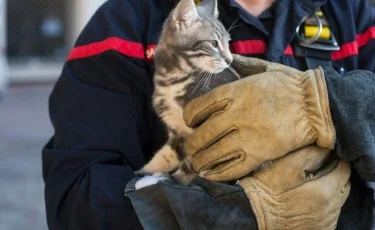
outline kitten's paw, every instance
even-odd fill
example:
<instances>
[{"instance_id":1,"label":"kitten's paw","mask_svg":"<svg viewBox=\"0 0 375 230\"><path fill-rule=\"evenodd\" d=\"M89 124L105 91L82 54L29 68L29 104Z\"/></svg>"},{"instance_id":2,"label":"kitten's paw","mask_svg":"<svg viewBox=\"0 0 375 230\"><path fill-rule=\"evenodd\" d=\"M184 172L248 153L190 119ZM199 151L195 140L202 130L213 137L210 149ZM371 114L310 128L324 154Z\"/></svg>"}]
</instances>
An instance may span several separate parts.
<instances>
[{"instance_id":1,"label":"kitten's paw","mask_svg":"<svg viewBox=\"0 0 375 230\"><path fill-rule=\"evenodd\" d=\"M169 173L161 172L157 172L155 173L154 173L151 175L157 177L170 178Z\"/></svg>"},{"instance_id":2,"label":"kitten's paw","mask_svg":"<svg viewBox=\"0 0 375 230\"><path fill-rule=\"evenodd\" d=\"M152 175L152 173L150 173L146 172L143 168L134 172L136 176L141 177Z\"/></svg>"},{"instance_id":3,"label":"kitten's paw","mask_svg":"<svg viewBox=\"0 0 375 230\"><path fill-rule=\"evenodd\" d=\"M159 181L168 180L169 180L169 178L157 176L146 176L144 177L143 177L135 183L135 189L137 190L157 184Z\"/></svg>"},{"instance_id":4,"label":"kitten's paw","mask_svg":"<svg viewBox=\"0 0 375 230\"><path fill-rule=\"evenodd\" d=\"M190 171L185 171L180 168L178 170L171 175L172 179L178 183L185 186L188 186L193 179L197 176L196 174Z\"/></svg>"},{"instance_id":5,"label":"kitten's paw","mask_svg":"<svg viewBox=\"0 0 375 230\"><path fill-rule=\"evenodd\" d=\"M208 171L210 170L206 170L199 173L199 175L200 177L205 178L206 173L210 172Z\"/></svg>"}]
</instances>

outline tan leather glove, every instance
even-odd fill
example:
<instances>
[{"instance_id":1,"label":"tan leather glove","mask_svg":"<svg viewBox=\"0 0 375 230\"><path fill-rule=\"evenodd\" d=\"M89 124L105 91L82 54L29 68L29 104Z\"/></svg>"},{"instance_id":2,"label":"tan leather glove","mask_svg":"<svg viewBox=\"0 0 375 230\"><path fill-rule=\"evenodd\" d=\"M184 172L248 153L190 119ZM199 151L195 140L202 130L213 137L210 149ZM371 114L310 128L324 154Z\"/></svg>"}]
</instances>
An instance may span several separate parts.
<instances>
[{"instance_id":1,"label":"tan leather glove","mask_svg":"<svg viewBox=\"0 0 375 230\"><path fill-rule=\"evenodd\" d=\"M248 197L257 220L259 230L274 230L278 229L287 230L316 230L335 229L341 209L349 194L350 188L350 184L349 179L351 170L349 165L342 161L335 161L316 171L321 167L329 151L315 146L309 146L289 154L278 160L268 167L262 170L253 176L243 179L238 182L244 189Z\"/></svg>"},{"instance_id":2,"label":"tan leather glove","mask_svg":"<svg viewBox=\"0 0 375 230\"><path fill-rule=\"evenodd\" d=\"M316 143L320 146L332 150L335 140L335 133L330 113L326 86L323 69L318 69L301 72L292 68L252 58L246 58L239 56L235 56L234 67L242 76L250 76L234 82L221 86L206 94L193 100L185 107L184 118L187 125L195 129L185 142L185 151L192 156L192 163L194 170L209 180L218 181L226 181L240 178L256 169L265 162L277 159L292 151L311 144Z\"/></svg>"}]
</instances>

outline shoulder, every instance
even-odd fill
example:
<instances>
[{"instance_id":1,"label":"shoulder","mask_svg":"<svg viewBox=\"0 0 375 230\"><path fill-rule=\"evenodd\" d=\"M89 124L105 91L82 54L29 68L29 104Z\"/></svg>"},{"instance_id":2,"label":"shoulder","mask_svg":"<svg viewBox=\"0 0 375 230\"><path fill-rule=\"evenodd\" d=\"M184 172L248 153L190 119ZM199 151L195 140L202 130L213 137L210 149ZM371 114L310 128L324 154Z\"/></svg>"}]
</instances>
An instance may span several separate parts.
<instances>
[{"instance_id":1,"label":"shoulder","mask_svg":"<svg viewBox=\"0 0 375 230\"><path fill-rule=\"evenodd\" d=\"M353 24L354 28L358 33L362 33L370 27L374 26L375 22L375 10L373 6L366 0L330 0L326 3L331 7L331 11L334 15L338 24L344 24L343 27L347 27Z\"/></svg>"},{"instance_id":2,"label":"shoulder","mask_svg":"<svg viewBox=\"0 0 375 230\"><path fill-rule=\"evenodd\" d=\"M336 12L344 14L352 14L356 18L360 18L364 12L365 15L368 12L373 11L373 7L369 2L368 0L330 0L326 3L329 4L336 10Z\"/></svg>"},{"instance_id":3,"label":"shoulder","mask_svg":"<svg viewBox=\"0 0 375 230\"><path fill-rule=\"evenodd\" d=\"M141 42L142 37L146 35L148 29L152 27L154 23L158 22L161 24L160 2L169 2L166 0L107 0L96 12L87 25L84 30L81 37L78 40L77 45L82 45L106 39L108 37L119 37L130 41Z\"/></svg>"},{"instance_id":4,"label":"shoulder","mask_svg":"<svg viewBox=\"0 0 375 230\"><path fill-rule=\"evenodd\" d=\"M138 18L138 20L142 19L146 15L151 15L155 12L160 11L161 5L165 5L168 4L169 0L107 0L100 8L98 11L100 13L107 13L113 17L117 17L126 20L131 20L134 18Z\"/></svg>"},{"instance_id":5,"label":"shoulder","mask_svg":"<svg viewBox=\"0 0 375 230\"><path fill-rule=\"evenodd\" d=\"M165 14L168 14L171 7L170 0L108 0L103 5L99 11L107 16L107 18L111 18L111 20L114 20L127 22L125 26L129 23L131 23L137 27L149 27L149 24L156 20L157 21L163 20L165 18Z\"/></svg>"},{"instance_id":6,"label":"shoulder","mask_svg":"<svg viewBox=\"0 0 375 230\"><path fill-rule=\"evenodd\" d=\"M147 12L157 11L160 7L161 4L166 5L168 5L170 1L168 0L108 0L104 3L103 7L106 9L111 9L125 13L128 12L125 10L133 10Z\"/></svg>"}]
</instances>

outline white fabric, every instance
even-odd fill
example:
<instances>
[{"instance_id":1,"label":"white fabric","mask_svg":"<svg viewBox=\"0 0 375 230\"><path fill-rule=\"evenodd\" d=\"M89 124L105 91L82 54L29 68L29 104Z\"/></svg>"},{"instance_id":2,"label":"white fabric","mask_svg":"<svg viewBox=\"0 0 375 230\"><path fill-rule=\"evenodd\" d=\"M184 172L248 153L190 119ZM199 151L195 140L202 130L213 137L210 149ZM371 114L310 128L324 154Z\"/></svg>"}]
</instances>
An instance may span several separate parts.
<instances>
[{"instance_id":1,"label":"white fabric","mask_svg":"<svg viewBox=\"0 0 375 230\"><path fill-rule=\"evenodd\" d=\"M164 180L168 180L168 178L163 176L151 175L153 176L146 176L142 178L135 183L135 189L137 190L153 185L157 184L159 181Z\"/></svg>"}]
</instances>

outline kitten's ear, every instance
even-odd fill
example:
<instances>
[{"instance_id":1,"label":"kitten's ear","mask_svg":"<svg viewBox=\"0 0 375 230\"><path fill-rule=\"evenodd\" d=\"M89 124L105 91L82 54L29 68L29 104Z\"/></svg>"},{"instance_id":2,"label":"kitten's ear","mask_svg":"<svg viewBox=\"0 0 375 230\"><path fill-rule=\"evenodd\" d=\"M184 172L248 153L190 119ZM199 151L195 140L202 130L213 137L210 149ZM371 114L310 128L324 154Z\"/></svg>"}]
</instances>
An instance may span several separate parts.
<instances>
[{"instance_id":1,"label":"kitten's ear","mask_svg":"<svg viewBox=\"0 0 375 230\"><path fill-rule=\"evenodd\" d=\"M174 10L173 15L173 21L177 28L180 29L182 25L189 27L198 17L198 15L195 4L193 0L181 0Z\"/></svg>"},{"instance_id":2,"label":"kitten's ear","mask_svg":"<svg viewBox=\"0 0 375 230\"><path fill-rule=\"evenodd\" d=\"M219 16L218 5L218 1L216 0L205 0L201 1L201 2L199 6L204 8L206 11L208 13L212 15L217 18Z\"/></svg>"}]
</instances>

